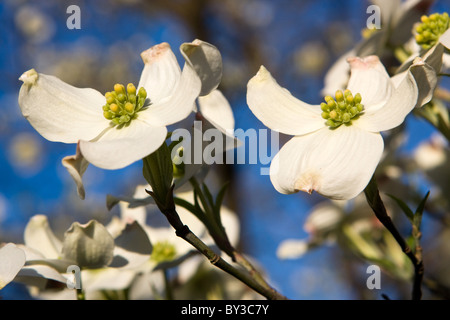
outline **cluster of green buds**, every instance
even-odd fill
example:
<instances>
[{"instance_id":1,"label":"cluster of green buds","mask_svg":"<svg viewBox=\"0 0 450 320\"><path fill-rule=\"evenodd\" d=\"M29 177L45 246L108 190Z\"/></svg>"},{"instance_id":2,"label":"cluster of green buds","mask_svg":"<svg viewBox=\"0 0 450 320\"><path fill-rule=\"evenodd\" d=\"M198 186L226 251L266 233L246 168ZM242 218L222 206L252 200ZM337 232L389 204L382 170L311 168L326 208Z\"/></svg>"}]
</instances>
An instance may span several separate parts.
<instances>
[{"instance_id":1,"label":"cluster of green buds","mask_svg":"<svg viewBox=\"0 0 450 320\"><path fill-rule=\"evenodd\" d=\"M146 90L142 87L137 91L135 86L131 83L128 83L126 90L124 85L120 84L114 84L114 91L108 92L105 93L106 103L103 107L103 114L106 119L111 120L114 125L124 125L137 117L137 113L144 107L147 96Z\"/></svg>"},{"instance_id":2,"label":"cluster of green buds","mask_svg":"<svg viewBox=\"0 0 450 320\"><path fill-rule=\"evenodd\" d=\"M358 92L354 97L348 89L343 92L341 90L337 90L335 96L336 99L334 99L330 96L324 96L325 103L321 103L322 114L320 115L326 120L326 125L332 128L336 128L343 124L350 125L353 119L354 121L364 109L363 105L361 103L362 97Z\"/></svg>"},{"instance_id":3,"label":"cluster of green buds","mask_svg":"<svg viewBox=\"0 0 450 320\"><path fill-rule=\"evenodd\" d=\"M438 42L440 36L448 29L450 25L450 21L448 13L444 12L446 13L441 14L435 13L428 16L422 16L421 19L422 23L417 26L416 29L417 35L415 36L416 42L420 45L426 50L430 49L433 46Z\"/></svg>"},{"instance_id":4,"label":"cluster of green buds","mask_svg":"<svg viewBox=\"0 0 450 320\"><path fill-rule=\"evenodd\" d=\"M175 246L170 243L166 241L161 241L163 242L157 242L157 243L153 245L153 250L150 259L155 262L157 263L166 262L173 260L176 256L176 250Z\"/></svg>"}]
</instances>

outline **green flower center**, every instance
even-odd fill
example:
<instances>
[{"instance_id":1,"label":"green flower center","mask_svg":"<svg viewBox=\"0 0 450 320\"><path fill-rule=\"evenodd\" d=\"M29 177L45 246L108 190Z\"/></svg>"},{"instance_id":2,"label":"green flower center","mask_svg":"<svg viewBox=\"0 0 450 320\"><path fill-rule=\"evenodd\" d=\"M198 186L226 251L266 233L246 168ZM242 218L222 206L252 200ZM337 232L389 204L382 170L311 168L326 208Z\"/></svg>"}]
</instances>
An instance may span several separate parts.
<instances>
[{"instance_id":1,"label":"green flower center","mask_svg":"<svg viewBox=\"0 0 450 320\"><path fill-rule=\"evenodd\" d=\"M353 120L356 120L364 109L364 107L361 103L362 98L358 92L354 97L348 89L343 92L337 89L334 100L331 96L324 96L325 103L321 103L322 114L320 115L326 120L326 125L332 128L336 128L343 124L351 125Z\"/></svg>"},{"instance_id":2,"label":"green flower center","mask_svg":"<svg viewBox=\"0 0 450 320\"><path fill-rule=\"evenodd\" d=\"M142 87L137 91L135 86L132 83L128 84L126 90L124 85L115 83L113 91L105 93L106 103L103 107L103 114L106 119L111 120L113 125L125 125L138 116L138 112L144 107L147 96L146 90Z\"/></svg>"},{"instance_id":3,"label":"green flower center","mask_svg":"<svg viewBox=\"0 0 450 320\"><path fill-rule=\"evenodd\" d=\"M440 36L449 28L450 24L449 25L450 19L448 13L444 12L446 13L441 14L435 13L429 16L422 16L421 19L422 23L417 26L416 29L417 34L415 38L417 43L422 46L426 50L428 50L438 42Z\"/></svg>"},{"instance_id":4,"label":"green flower center","mask_svg":"<svg viewBox=\"0 0 450 320\"><path fill-rule=\"evenodd\" d=\"M165 262L166 261L170 261L174 259L176 255L176 248L170 243L166 241L162 242L157 242L157 243L153 245L153 250L151 256L151 260L157 263Z\"/></svg>"}]
</instances>

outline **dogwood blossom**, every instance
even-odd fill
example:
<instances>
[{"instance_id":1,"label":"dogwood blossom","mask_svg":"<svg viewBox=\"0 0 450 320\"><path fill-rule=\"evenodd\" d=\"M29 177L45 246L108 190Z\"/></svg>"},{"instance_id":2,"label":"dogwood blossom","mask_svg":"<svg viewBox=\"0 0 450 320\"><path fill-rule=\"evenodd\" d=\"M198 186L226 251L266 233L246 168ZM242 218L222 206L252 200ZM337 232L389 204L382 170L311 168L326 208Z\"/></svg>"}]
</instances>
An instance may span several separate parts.
<instances>
[{"instance_id":1,"label":"dogwood blossom","mask_svg":"<svg viewBox=\"0 0 450 320\"><path fill-rule=\"evenodd\" d=\"M281 193L288 194L303 191L310 193L314 191L332 199L350 199L355 197L365 188L373 174L383 153L384 145L380 132L399 126L411 110L416 106L419 96L424 97L430 96L423 92L421 84L415 80L416 74L434 75L434 69L418 58L401 78L391 79L377 56L370 56L365 58L352 58L348 60L351 68L351 75L346 92L338 90L336 94L336 100L329 96L325 97L326 102L319 105L310 105L297 99L278 84L263 65L258 73L248 82L247 101L250 108L257 118L270 128L295 137L285 144L274 158L270 168L270 179L276 190ZM425 90L430 90L428 82Z\"/></svg>"},{"instance_id":2,"label":"dogwood blossom","mask_svg":"<svg viewBox=\"0 0 450 320\"><path fill-rule=\"evenodd\" d=\"M206 128L216 128L225 135L228 135L227 140L227 145L234 144L234 138L227 133L234 129L234 117L230 106L226 98L217 88L220 83L222 76L222 59L219 50L211 44L197 39L193 41L184 43L180 46L180 50L186 62L186 67L190 67L195 70L201 82L201 88L198 99L199 108L196 107L194 102L191 106L190 111L195 113L204 120ZM85 191L82 177L89 164L82 151L80 142L78 142L75 155L67 156L62 159L62 164L66 168L76 184L78 194L81 199L85 199ZM171 68L176 70L175 66L170 67L170 63L176 64L175 60L168 60L174 58L173 53L167 59L166 67L161 61L161 66L154 66L143 73L141 77L146 79L154 76L154 82L157 82L158 77L163 77L165 72L169 72ZM180 187L186 181L196 172L200 170L204 166L192 163L184 167L185 174L181 177L177 177L176 188ZM151 197L148 197L151 203ZM143 59L145 55L143 52Z\"/></svg>"},{"instance_id":3,"label":"dogwood blossom","mask_svg":"<svg viewBox=\"0 0 450 320\"><path fill-rule=\"evenodd\" d=\"M19 95L19 104L23 114L34 128L47 140L67 143L79 143L81 153L88 162L98 167L106 169L119 169L141 159L154 151L165 141L167 134L166 126L177 122L187 117L191 113L195 100L201 91L201 82L192 66L187 62L181 71L175 56L168 43L160 43L141 53L145 65L137 88L132 84L125 86L116 83L114 90L103 95L95 89L86 88L82 89L74 87L53 76L38 73L33 69L24 73L20 78L23 82Z\"/></svg>"},{"instance_id":4,"label":"dogwood blossom","mask_svg":"<svg viewBox=\"0 0 450 320\"><path fill-rule=\"evenodd\" d=\"M403 45L409 41L412 37L412 30L414 25L429 8L432 4L433 0L371 0L370 2L379 7L381 14L381 28L364 29L363 34L363 39L350 50L344 54L334 63L325 76L322 94L332 94L338 89L342 89L346 87L349 79L349 67L347 63L347 59L354 56L364 57L371 55L383 56L385 53L389 53L392 47L398 47Z\"/></svg>"}]
</instances>

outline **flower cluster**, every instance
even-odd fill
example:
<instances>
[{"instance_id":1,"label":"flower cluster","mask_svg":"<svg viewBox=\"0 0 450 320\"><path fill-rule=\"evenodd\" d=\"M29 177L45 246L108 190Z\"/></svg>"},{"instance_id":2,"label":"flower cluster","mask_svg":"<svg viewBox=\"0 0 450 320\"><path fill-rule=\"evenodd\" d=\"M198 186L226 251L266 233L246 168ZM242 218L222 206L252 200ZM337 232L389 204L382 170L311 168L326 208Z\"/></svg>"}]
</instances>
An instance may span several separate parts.
<instances>
[{"instance_id":1,"label":"flower cluster","mask_svg":"<svg viewBox=\"0 0 450 320\"><path fill-rule=\"evenodd\" d=\"M183 44L179 48L184 61L182 69L168 42L157 44L141 53L144 66L138 84L115 84L112 91L103 94L92 88L77 88L51 75L42 74L31 68L18 78L23 82L18 95L19 109L35 130L48 140L76 145L76 154L63 158L62 163L76 183L78 194L83 200L86 194L82 178L90 164L102 169L117 170L142 160L144 178L148 184L137 184L132 196L107 195L107 209L120 208L120 214L104 224L92 218L85 224L74 222L59 239L52 230L46 215L34 215L24 231L24 244L7 243L0 248L0 290L12 281L25 283L33 296L41 298L162 298L173 294L168 285L169 269L178 275L173 287L185 286L203 267L204 258L266 298L277 299L285 298L268 284L253 263L238 250L240 225L237 217L224 203L227 185L221 185L217 192L208 186L205 178L211 167L205 162L187 162L191 149L206 150L205 141L175 141L168 126L181 127L182 121L190 124L191 116L227 140L220 153L237 146L239 141L232 135L235 125L232 109L224 94L218 88L222 78L222 56L214 45L197 39ZM368 261L381 263L395 277L406 279L417 275L422 260L419 241L421 217L429 195L425 196L414 213L400 198L379 196L375 176L381 176L384 188L403 189L397 185L402 166L393 159L401 129L410 113L414 113L429 121L443 136L450 140L450 124L447 110L436 96L450 42L448 13L421 16L428 7L428 1L391 2L375 1L383 5L384 29L364 34L368 37L335 63L325 78L324 103L310 104L295 97L275 79L265 66L261 65L247 83L246 102L253 115L268 128L291 137L276 154L270 165L270 182L280 194L316 193L331 200L314 208L307 218L304 228L310 235L309 239L288 239L280 245L277 253L280 258L299 258L309 250L322 244L340 242ZM448 179L441 177L442 170L449 170L447 145L433 141L418 148L414 158L408 160L411 168L423 171L439 188L435 198L448 207ZM412 224L411 240L415 241L413 269L403 254L412 252L395 232L396 244L380 223L391 223L382 201L392 213L399 214L398 204ZM395 46L408 53L412 40L414 48L407 57L397 55L396 64L384 64L383 54ZM241 288L235 298L242 298L245 291ZM369 215L372 208L380 222Z\"/></svg>"}]
</instances>

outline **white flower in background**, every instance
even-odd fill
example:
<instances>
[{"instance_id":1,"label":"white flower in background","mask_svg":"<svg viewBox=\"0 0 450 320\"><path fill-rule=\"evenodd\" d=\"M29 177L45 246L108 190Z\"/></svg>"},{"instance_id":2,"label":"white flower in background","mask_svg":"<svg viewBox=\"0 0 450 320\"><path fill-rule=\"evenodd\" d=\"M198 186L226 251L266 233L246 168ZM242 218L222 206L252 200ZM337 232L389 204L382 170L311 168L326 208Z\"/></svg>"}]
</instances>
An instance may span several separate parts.
<instances>
[{"instance_id":1,"label":"white flower in background","mask_svg":"<svg viewBox=\"0 0 450 320\"><path fill-rule=\"evenodd\" d=\"M344 207L348 201L325 201L314 206L304 222L303 228L309 235L309 237L303 239L289 238L282 241L277 248L277 257L280 259L296 259L300 258L310 250L326 242L333 242L335 238L335 233L341 223L345 217Z\"/></svg>"},{"instance_id":2,"label":"white flower in background","mask_svg":"<svg viewBox=\"0 0 450 320\"><path fill-rule=\"evenodd\" d=\"M165 261L163 262L178 260L179 263L191 252L196 250L184 240L176 236L173 228L168 222L164 215L160 213L156 205L131 207L128 202L119 202L120 210L120 219L114 219L108 228L112 234L116 234L117 226L135 221L139 223L146 232L153 246L154 250L151 259L156 267L158 262ZM176 210L184 224L189 226L190 230L208 245L215 245L212 239L203 223L192 213L180 206L176 206ZM235 214L225 206L221 206L221 218L232 245L236 245L239 239L239 223ZM194 195L193 191L175 193L174 196L194 204ZM150 186L143 185L137 187L133 199L142 199L146 189L151 190ZM156 257L161 254L154 248L159 246L163 249L164 247L172 249L165 251L168 253L173 253L173 256L169 255L166 259Z\"/></svg>"},{"instance_id":3,"label":"white flower in background","mask_svg":"<svg viewBox=\"0 0 450 320\"><path fill-rule=\"evenodd\" d=\"M420 143L413 154L413 159L420 172L424 174L428 181L432 183L431 196L435 198L443 198L445 202L448 202L448 193L450 190L449 176L450 178L450 152L448 148L448 142L440 135L434 135L430 140Z\"/></svg>"},{"instance_id":4,"label":"white flower in background","mask_svg":"<svg viewBox=\"0 0 450 320\"><path fill-rule=\"evenodd\" d=\"M119 202L120 210L120 218L113 219L112 223L107 226L110 233L114 235L119 230L127 223L135 221L140 224L145 231L152 244L153 249L150 258L141 265L136 267L136 277L140 281L134 281L130 291L136 299L148 298L154 296L152 281L157 281L158 278L152 275L155 271L176 267L178 268L178 279L183 282L188 281L197 270L204 257L199 255L192 256L197 252L195 248L184 240L176 236L174 229L168 222L164 215L160 213L156 205L131 207L128 202ZM193 214L184 208L176 205L176 209L183 223L208 246L214 247L214 242L203 223ZM221 217L223 224L227 231L227 234L232 245L236 245L239 240L239 222L237 216L225 206L221 206ZM148 185L137 186L133 199L141 199L144 195L145 189L151 189ZM177 193L174 196L193 203L193 191ZM146 286L142 284L142 281L146 282ZM156 284L155 287L161 287Z\"/></svg>"},{"instance_id":5,"label":"white flower in background","mask_svg":"<svg viewBox=\"0 0 450 320\"><path fill-rule=\"evenodd\" d=\"M330 96L325 97L326 102L319 105L310 105L295 98L285 89L280 86L266 69L262 66L257 74L248 82L247 102L254 115L269 128L294 137L286 143L272 161L270 169L270 178L276 190L281 193L288 194L303 191L310 193L314 191L332 199L350 199L362 192L371 178L383 153L384 145L380 132L394 128L401 124L410 111L415 107L420 97L429 97L429 93L422 90L422 83L416 82L415 75L420 73L430 77L435 76L433 69L418 58L407 72L396 78L391 79L376 55L364 58L350 58L351 75L346 92L338 90L335 99ZM428 82L425 90L430 90Z\"/></svg>"},{"instance_id":6,"label":"white flower in background","mask_svg":"<svg viewBox=\"0 0 450 320\"><path fill-rule=\"evenodd\" d=\"M60 282L65 287L70 276L67 272L69 266L74 265L81 268L82 289L87 293L101 289L114 289L129 286L135 275L134 268L141 265L148 260L152 251L151 245L146 234L139 224L135 223L125 224L121 230L112 236L103 225L94 220L82 225L76 222L66 231L62 240L55 236L49 224L46 216L36 215L31 218L24 231L24 245L16 245L26 256L26 264L20 270L14 280L29 286L33 295L40 296L45 291L48 280ZM68 292L57 292L65 297L75 298L74 289L64 289ZM108 285L104 285L103 278L109 279ZM52 294L46 297L51 298Z\"/></svg>"},{"instance_id":7,"label":"white flower in background","mask_svg":"<svg viewBox=\"0 0 450 320\"><path fill-rule=\"evenodd\" d=\"M23 114L34 128L47 140L67 143L79 143L81 153L88 162L98 167L106 169L119 169L143 158L157 149L165 141L167 134L166 126L177 122L185 118L191 113L194 103L201 89L201 81L190 64L186 63L182 71L168 43L161 43L140 54L145 64L137 89L132 83L125 86L116 83L114 90L103 95L94 89L84 89L76 88L52 76L37 73L33 68L25 73L19 78L24 82L19 92L19 104Z\"/></svg>"},{"instance_id":8,"label":"white flower in background","mask_svg":"<svg viewBox=\"0 0 450 320\"><path fill-rule=\"evenodd\" d=\"M333 94L336 90L346 88L349 80L349 67L347 63L347 59L354 56L363 57L374 55L382 56L386 51L390 52L393 46L401 46L408 42L412 35L411 31L414 25L432 4L433 0L408 0L404 1L398 0L371 0L372 3L380 8L381 16L381 29L364 30L369 32L363 32L364 38L353 48L340 57L331 67L325 76L322 94L327 95Z\"/></svg>"},{"instance_id":9,"label":"white flower in background","mask_svg":"<svg viewBox=\"0 0 450 320\"><path fill-rule=\"evenodd\" d=\"M420 143L414 152L413 156L416 163L421 170L428 171L438 168L447 164L448 153L447 150L448 144L441 135L432 136L430 140Z\"/></svg>"},{"instance_id":10,"label":"white flower in background","mask_svg":"<svg viewBox=\"0 0 450 320\"><path fill-rule=\"evenodd\" d=\"M276 254L278 258L282 260L289 259L296 259L300 258L306 254L310 248L309 243L307 239L286 239L281 242L277 249Z\"/></svg>"},{"instance_id":11,"label":"white flower in background","mask_svg":"<svg viewBox=\"0 0 450 320\"><path fill-rule=\"evenodd\" d=\"M13 243L8 243L0 248L0 290L2 289L15 278L24 265L26 260L25 253Z\"/></svg>"},{"instance_id":12,"label":"white flower in background","mask_svg":"<svg viewBox=\"0 0 450 320\"><path fill-rule=\"evenodd\" d=\"M304 230L311 234L325 234L334 229L337 225L344 217L344 208L347 201L333 201L332 203L328 202L320 203L314 207L310 214L308 215L304 224Z\"/></svg>"}]
</instances>

